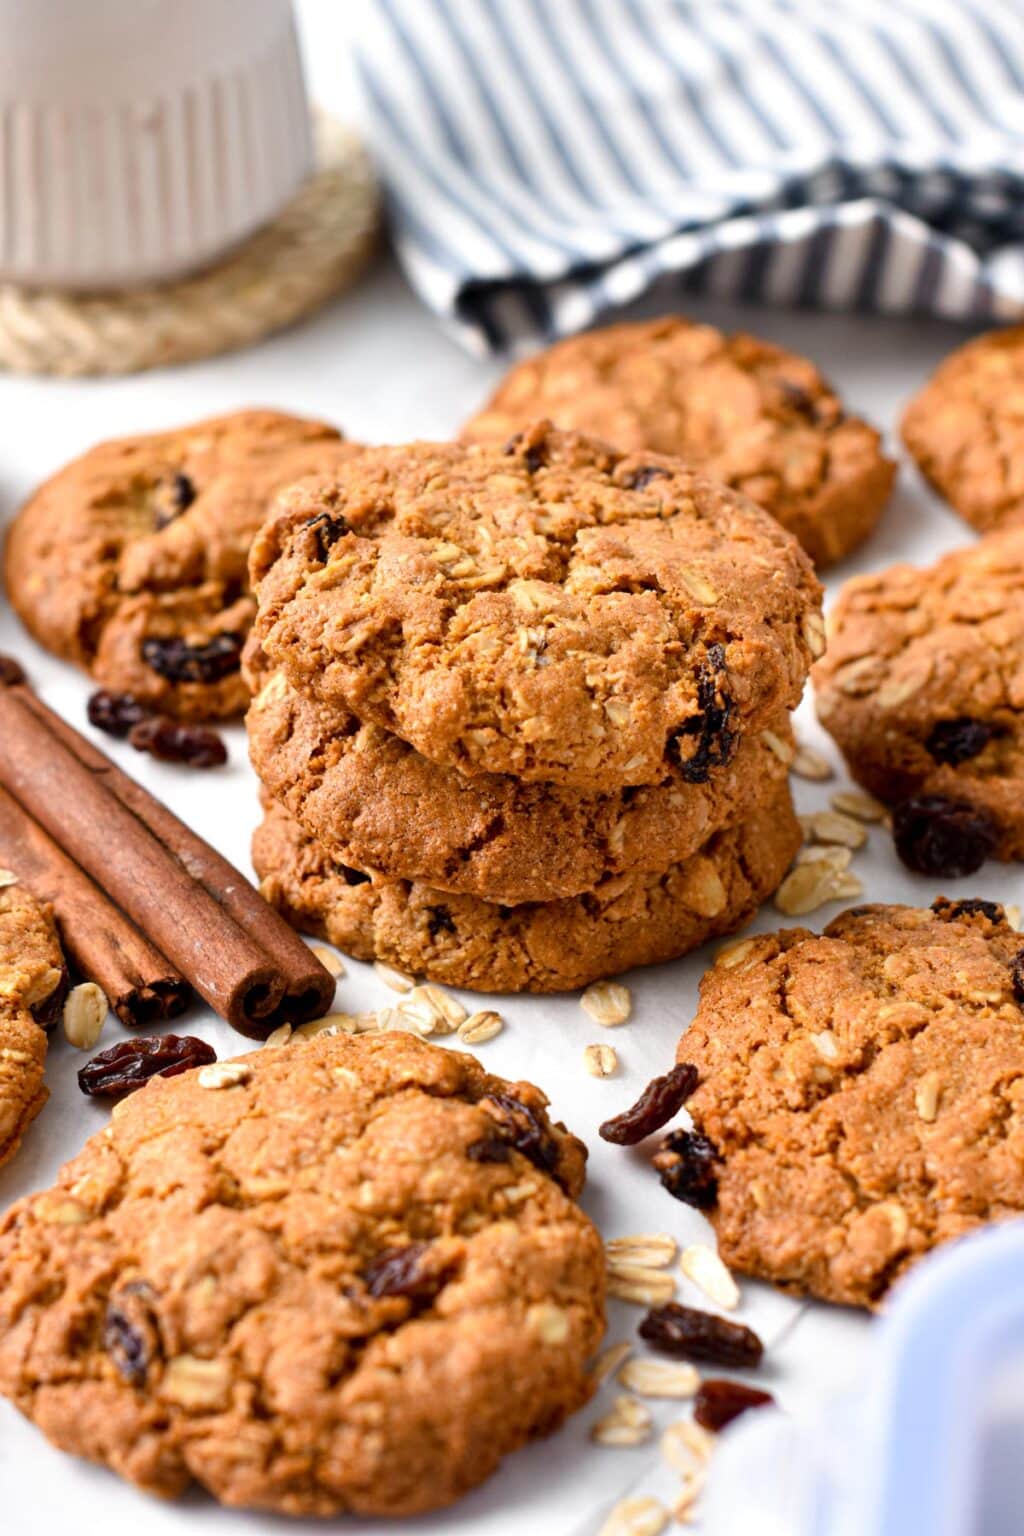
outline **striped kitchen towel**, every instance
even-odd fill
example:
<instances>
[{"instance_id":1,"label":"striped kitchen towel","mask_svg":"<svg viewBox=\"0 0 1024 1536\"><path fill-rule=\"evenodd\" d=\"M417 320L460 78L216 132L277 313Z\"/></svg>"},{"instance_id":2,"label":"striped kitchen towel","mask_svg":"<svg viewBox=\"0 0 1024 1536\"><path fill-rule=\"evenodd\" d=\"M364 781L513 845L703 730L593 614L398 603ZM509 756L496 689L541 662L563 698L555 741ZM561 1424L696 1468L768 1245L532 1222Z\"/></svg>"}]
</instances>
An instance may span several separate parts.
<instances>
[{"instance_id":1,"label":"striped kitchen towel","mask_svg":"<svg viewBox=\"0 0 1024 1536\"><path fill-rule=\"evenodd\" d=\"M1024 314L1024 0L363 0L356 51L368 128L388 190L398 251L419 294L474 350L512 348L576 330L656 286L774 303L983 319Z\"/></svg>"}]
</instances>

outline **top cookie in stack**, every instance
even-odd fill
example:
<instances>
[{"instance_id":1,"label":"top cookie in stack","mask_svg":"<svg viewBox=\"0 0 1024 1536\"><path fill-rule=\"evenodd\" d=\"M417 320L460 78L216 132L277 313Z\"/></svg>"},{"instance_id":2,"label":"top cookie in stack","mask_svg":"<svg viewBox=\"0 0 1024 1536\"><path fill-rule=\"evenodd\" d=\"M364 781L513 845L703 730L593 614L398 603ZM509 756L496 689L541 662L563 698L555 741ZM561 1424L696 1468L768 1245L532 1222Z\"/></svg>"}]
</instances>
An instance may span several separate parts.
<instances>
[{"instance_id":1,"label":"top cookie in stack","mask_svg":"<svg viewBox=\"0 0 1024 1536\"><path fill-rule=\"evenodd\" d=\"M327 480L307 480L285 492L252 549L251 577L259 600L249 670L259 693L248 718L253 761L273 801L254 850L266 893L294 919L360 956L382 958L445 981L493 990L568 988L633 964L667 958L743 921L781 877L797 840L785 775L787 720L823 640L818 584L793 538L748 500L664 455L624 453L540 422L505 445L428 444L363 450Z\"/></svg>"}]
</instances>

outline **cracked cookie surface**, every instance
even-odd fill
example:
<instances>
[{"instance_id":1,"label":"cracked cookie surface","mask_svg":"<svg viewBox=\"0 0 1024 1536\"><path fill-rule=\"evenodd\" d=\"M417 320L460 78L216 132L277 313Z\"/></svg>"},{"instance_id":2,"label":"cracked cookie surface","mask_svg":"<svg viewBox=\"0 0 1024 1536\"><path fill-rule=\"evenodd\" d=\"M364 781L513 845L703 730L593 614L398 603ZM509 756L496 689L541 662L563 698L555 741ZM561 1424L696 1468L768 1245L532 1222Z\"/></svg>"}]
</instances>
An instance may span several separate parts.
<instances>
[{"instance_id":1,"label":"cracked cookie surface","mask_svg":"<svg viewBox=\"0 0 1024 1536\"><path fill-rule=\"evenodd\" d=\"M593 891L559 901L504 906L414 882L366 876L333 863L321 848L280 805L270 804L253 840L253 860L265 898L302 931L320 935L360 960L380 959L438 982L486 992L554 992L571 990L637 966L663 962L686 953L710 938L737 931L780 883L802 839L785 782L757 810L743 810L739 822L714 834L696 854L666 870L608 876Z\"/></svg>"},{"instance_id":2,"label":"cracked cookie surface","mask_svg":"<svg viewBox=\"0 0 1024 1536\"><path fill-rule=\"evenodd\" d=\"M960 515L983 532L1024 520L1024 327L1017 326L987 333L966 344L948 357L906 408L901 427L903 439L923 474Z\"/></svg>"},{"instance_id":3,"label":"cracked cookie surface","mask_svg":"<svg viewBox=\"0 0 1024 1536\"><path fill-rule=\"evenodd\" d=\"M37 490L16 516L5 541L5 584L12 606L39 643L89 672L104 688L131 693L151 707L187 719L228 717L242 714L249 699L239 669L241 647L256 612L247 577L248 548L278 489L311 472L326 473L355 448L328 425L267 410L249 410L203 421L173 431L104 442L70 463Z\"/></svg>"},{"instance_id":4,"label":"cracked cookie surface","mask_svg":"<svg viewBox=\"0 0 1024 1536\"><path fill-rule=\"evenodd\" d=\"M873 530L891 490L896 467L882 454L879 434L867 422L847 414L839 398L811 361L745 333L731 335L676 317L621 324L576 336L514 366L486 405L463 429L468 440L505 439L541 415L551 417L558 426L590 433L624 450L674 454L757 501L796 536L818 566L837 561L862 542Z\"/></svg>"},{"instance_id":5,"label":"cracked cookie surface","mask_svg":"<svg viewBox=\"0 0 1024 1536\"><path fill-rule=\"evenodd\" d=\"M251 573L260 604L254 631L268 658L303 693L401 736L430 760L470 774L493 772L599 790L661 782L671 762L692 782L702 782L730 756L742 731L797 703L810 659L821 649L820 588L796 543L755 504L665 457L627 455L541 422L510 446L427 444L364 451L319 486L307 481L284 494L253 546Z\"/></svg>"},{"instance_id":6,"label":"cracked cookie surface","mask_svg":"<svg viewBox=\"0 0 1024 1536\"><path fill-rule=\"evenodd\" d=\"M716 1147L717 1202L709 1213L726 1264L799 1293L858 1306L876 1306L892 1282L931 1248L989 1221L1019 1216L1024 1209L1024 941L992 902L939 900L931 910L882 905L853 908L837 917L819 937L801 928L744 940L723 954L702 981L698 1014L679 1042L677 1057L699 1069L699 1087L687 1104L695 1125Z\"/></svg>"},{"instance_id":7,"label":"cracked cookie surface","mask_svg":"<svg viewBox=\"0 0 1024 1536\"><path fill-rule=\"evenodd\" d=\"M150 1492L173 1497L195 1481L227 1505L323 1516L349 1511L395 1517L443 1506L492 1474L504 1455L556 1427L591 1394L585 1366L603 1331L604 1259L600 1237L574 1201L583 1184L585 1148L548 1117L541 1091L484 1073L474 1058L397 1034L371 1038L325 1037L240 1058L244 1082L204 1089L202 1071L146 1084L61 1173L54 1188L15 1204L0 1226L0 1388L59 1448L104 1464Z\"/></svg>"},{"instance_id":8,"label":"cracked cookie surface","mask_svg":"<svg viewBox=\"0 0 1024 1536\"><path fill-rule=\"evenodd\" d=\"M546 784L525 784L507 775L482 774L469 777L434 765L394 734L334 712L327 717L277 673L256 694L246 720L252 764L265 787L306 828L333 862L506 904L556 900L591 890L608 875L665 868L695 852L741 801L750 810L775 793L785 779L792 736L787 717L773 722L774 728L740 741L734 757L704 784L688 784L676 770L660 785L590 796Z\"/></svg>"},{"instance_id":9,"label":"cracked cookie surface","mask_svg":"<svg viewBox=\"0 0 1024 1536\"><path fill-rule=\"evenodd\" d=\"M68 978L51 913L18 883L0 887L0 1166L14 1156L27 1129L49 1096L43 1080L47 1043L46 1029L58 1021Z\"/></svg>"},{"instance_id":10,"label":"cracked cookie surface","mask_svg":"<svg viewBox=\"0 0 1024 1536\"><path fill-rule=\"evenodd\" d=\"M817 711L859 782L882 799L893 803L921 793L970 803L992 823L998 857L1024 859L1024 526L990 535L974 545L953 551L928 569L900 565L846 583L830 616L828 652L813 671Z\"/></svg>"}]
</instances>

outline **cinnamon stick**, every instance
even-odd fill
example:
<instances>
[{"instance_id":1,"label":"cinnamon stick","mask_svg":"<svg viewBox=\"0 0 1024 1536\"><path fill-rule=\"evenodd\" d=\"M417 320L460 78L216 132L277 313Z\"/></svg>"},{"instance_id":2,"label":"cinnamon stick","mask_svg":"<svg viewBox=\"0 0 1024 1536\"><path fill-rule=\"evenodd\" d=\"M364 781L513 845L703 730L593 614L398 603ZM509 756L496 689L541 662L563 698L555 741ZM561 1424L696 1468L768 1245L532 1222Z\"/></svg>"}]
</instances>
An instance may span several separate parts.
<instances>
[{"instance_id":1,"label":"cinnamon stick","mask_svg":"<svg viewBox=\"0 0 1024 1536\"><path fill-rule=\"evenodd\" d=\"M282 1022L314 1017L327 1010L334 995L335 980L238 871L213 851L164 806L50 710L22 683L0 686L0 782L190 981L211 1007L242 1033L260 1039Z\"/></svg>"},{"instance_id":2,"label":"cinnamon stick","mask_svg":"<svg viewBox=\"0 0 1024 1536\"><path fill-rule=\"evenodd\" d=\"M119 1019L132 1030L176 1016L186 1009L191 994L187 983L82 870L6 791L0 788L0 857L38 898L52 905L64 949L80 974L100 985Z\"/></svg>"}]
</instances>

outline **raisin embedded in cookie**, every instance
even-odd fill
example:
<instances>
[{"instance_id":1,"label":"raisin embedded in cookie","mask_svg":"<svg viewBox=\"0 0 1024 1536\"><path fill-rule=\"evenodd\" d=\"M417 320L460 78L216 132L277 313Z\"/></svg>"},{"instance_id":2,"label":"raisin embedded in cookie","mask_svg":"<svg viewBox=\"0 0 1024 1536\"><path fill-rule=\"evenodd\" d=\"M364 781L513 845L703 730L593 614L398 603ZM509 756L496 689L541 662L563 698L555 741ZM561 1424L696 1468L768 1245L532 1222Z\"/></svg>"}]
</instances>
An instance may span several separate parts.
<instances>
[{"instance_id":1,"label":"raisin embedded in cookie","mask_svg":"<svg viewBox=\"0 0 1024 1536\"><path fill-rule=\"evenodd\" d=\"M739 942L724 953L702 982L698 1015L679 1043L677 1058L697 1066L700 1086L686 1104L698 1133L712 1143L711 1218L725 1264L796 1292L856 1306L876 1306L892 1282L929 1250L986 1222L1024 1214L1024 941L993 902L937 900L931 910L881 905L854 908L835 919L819 937L801 928ZM679 1137L681 1168L685 1174L686 1142Z\"/></svg>"},{"instance_id":2,"label":"raisin embedded in cookie","mask_svg":"<svg viewBox=\"0 0 1024 1536\"><path fill-rule=\"evenodd\" d=\"M18 883L0 888L0 1166L16 1153L23 1135L49 1096L42 1080L47 1044L46 1030L58 1020L67 985L67 972L51 915Z\"/></svg>"},{"instance_id":3,"label":"raisin embedded in cookie","mask_svg":"<svg viewBox=\"0 0 1024 1536\"><path fill-rule=\"evenodd\" d=\"M255 610L247 579L248 548L276 491L310 472L327 473L353 448L331 426L270 411L252 409L176 430L101 444L68 465L35 492L12 523L5 547L5 581L10 602L33 635L50 650L86 669L106 688L130 693L154 708L183 718L226 717L243 713L248 695L240 674L240 653Z\"/></svg>"},{"instance_id":4,"label":"raisin embedded in cookie","mask_svg":"<svg viewBox=\"0 0 1024 1536\"><path fill-rule=\"evenodd\" d=\"M586 796L554 785L526 784L508 776L482 774L469 778L429 762L402 740L376 726L328 717L277 673L257 693L246 719L251 760L262 783L318 841L332 861L505 904L556 900L592 889L608 875L664 868L694 853L740 802L752 809L775 791L786 776L792 736L787 717L738 744L734 758L704 784L689 784L676 769L670 769L662 785Z\"/></svg>"},{"instance_id":5,"label":"raisin embedded in cookie","mask_svg":"<svg viewBox=\"0 0 1024 1536\"><path fill-rule=\"evenodd\" d=\"M489 1075L471 1057L395 1033L368 1038L323 1038L241 1057L230 1075L213 1067L151 1082L127 1100L47 1192L22 1200L0 1224L0 1389L57 1447L108 1466L146 1491L172 1497L196 1482L225 1504L313 1517L350 1511L396 1518L444 1506L489 1476L506 1454L555 1428L590 1396L587 1362L603 1332L604 1258L600 1237L574 1201L583 1184L585 1148L548 1116L540 1090Z\"/></svg>"},{"instance_id":6,"label":"raisin embedded in cookie","mask_svg":"<svg viewBox=\"0 0 1024 1536\"><path fill-rule=\"evenodd\" d=\"M608 876L593 891L560 901L503 906L414 882L384 879L335 863L280 805L270 804L253 840L253 859L265 898L302 931L318 935L361 960L379 959L442 983L488 992L554 992L571 990L631 968L675 959L711 938L738 930L780 883L802 839L785 783L755 811L741 810L736 824L714 833L697 853L665 870Z\"/></svg>"},{"instance_id":7,"label":"raisin embedded in cookie","mask_svg":"<svg viewBox=\"0 0 1024 1536\"><path fill-rule=\"evenodd\" d=\"M811 361L745 333L731 335L675 316L651 321L621 324L570 338L512 368L487 405L463 430L467 440L504 439L539 416L550 416L558 426L591 433L625 450L675 454L759 502L796 536L818 566L837 561L861 543L874 528L891 489L896 467L881 452L879 434L863 420L847 415L838 397Z\"/></svg>"},{"instance_id":8,"label":"raisin embedded in cookie","mask_svg":"<svg viewBox=\"0 0 1024 1536\"><path fill-rule=\"evenodd\" d=\"M909 403L902 421L902 437L922 473L961 516L983 532L1024 520L1024 326L990 332L961 347L945 360L919 394Z\"/></svg>"},{"instance_id":9,"label":"raisin embedded in cookie","mask_svg":"<svg viewBox=\"0 0 1024 1536\"><path fill-rule=\"evenodd\" d=\"M810 659L823 647L818 584L797 543L753 503L664 457L623 454L542 423L508 446L431 444L364 450L320 485L307 481L288 490L254 543L250 572L260 600L255 632L272 668L283 670L297 690L344 717L350 713L399 735L432 761L470 774L503 773L595 791L661 782L673 765L689 783L702 783L731 759L740 735L797 703Z\"/></svg>"},{"instance_id":10,"label":"raisin embedded in cookie","mask_svg":"<svg viewBox=\"0 0 1024 1536\"><path fill-rule=\"evenodd\" d=\"M892 804L923 796L969 807L985 832L985 850L1004 859L1024 859L1024 526L992 535L971 546L953 551L927 570L901 565L847 583L830 617L828 653L814 670L818 716L840 746L853 774L868 790Z\"/></svg>"}]
</instances>

